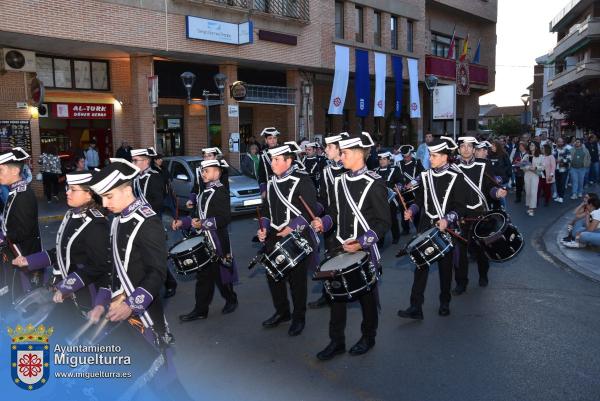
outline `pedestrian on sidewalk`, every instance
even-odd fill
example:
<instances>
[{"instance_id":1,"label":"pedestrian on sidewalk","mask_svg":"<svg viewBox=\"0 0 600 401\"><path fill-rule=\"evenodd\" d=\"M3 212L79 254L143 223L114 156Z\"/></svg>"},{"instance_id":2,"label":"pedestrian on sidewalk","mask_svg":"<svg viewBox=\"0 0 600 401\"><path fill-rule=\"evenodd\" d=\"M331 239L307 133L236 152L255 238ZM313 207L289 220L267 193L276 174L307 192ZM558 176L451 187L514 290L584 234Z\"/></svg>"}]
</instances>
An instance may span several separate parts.
<instances>
[{"instance_id":1,"label":"pedestrian on sidewalk","mask_svg":"<svg viewBox=\"0 0 600 401\"><path fill-rule=\"evenodd\" d=\"M571 199L581 198L583 194L584 181L586 172L589 168L590 164L590 156L589 152L582 144L581 139L577 138L574 142L574 146L571 153L571 162L570 177L572 185L572 194Z\"/></svg>"},{"instance_id":2,"label":"pedestrian on sidewalk","mask_svg":"<svg viewBox=\"0 0 600 401\"><path fill-rule=\"evenodd\" d=\"M590 155L590 164L588 174L588 179L586 184L592 184L595 182L600 182L600 160L599 156L600 150L600 143L596 135L592 133L589 135L587 143L585 145Z\"/></svg>"},{"instance_id":3,"label":"pedestrian on sidewalk","mask_svg":"<svg viewBox=\"0 0 600 401\"><path fill-rule=\"evenodd\" d=\"M555 200L560 203L562 203L564 199L566 187L566 184L569 173L571 162L571 153L569 149L565 144L564 138L558 137L556 143L556 158L557 168L555 173L556 179L556 187L557 197Z\"/></svg>"},{"instance_id":4,"label":"pedestrian on sidewalk","mask_svg":"<svg viewBox=\"0 0 600 401\"><path fill-rule=\"evenodd\" d=\"M547 142L543 147L543 154L542 161L544 169L540 178L540 193L544 199L544 206L548 206L552 195L552 185L555 181L556 161L552 153L552 146Z\"/></svg>"},{"instance_id":5,"label":"pedestrian on sidewalk","mask_svg":"<svg viewBox=\"0 0 600 401\"><path fill-rule=\"evenodd\" d=\"M91 171L92 170L99 167L100 166L99 155L97 150L96 149L96 142L95 140L91 140L89 144L89 148L84 152L84 154L86 161L87 169Z\"/></svg>"},{"instance_id":6,"label":"pedestrian on sidewalk","mask_svg":"<svg viewBox=\"0 0 600 401\"><path fill-rule=\"evenodd\" d=\"M515 192L516 198L515 203L520 203L522 198L522 193L524 189L524 176L525 170L521 167L521 163L527 158L528 151L526 142L521 141L518 145L518 149L515 153L512 159L512 164L514 172L515 182Z\"/></svg>"},{"instance_id":7,"label":"pedestrian on sidewalk","mask_svg":"<svg viewBox=\"0 0 600 401\"><path fill-rule=\"evenodd\" d=\"M41 166L42 177L44 193L49 204L52 199L58 200L58 178L62 172L60 159L57 154L56 147L53 145L49 145L44 153L41 154L38 162Z\"/></svg>"},{"instance_id":8,"label":"pedestrian on sidewalk","mask_svg":"<svg viewBox=\"0 0 600 401\"><path fill-rule=\"evenodd\" d=\"M574 227L573 232L575 235L575 240L568 242L563 242L564 245L569 248L583 248L589 245L600 246L600 199L596 198L589 198L587 204L587 209L584 218L578 221Z\"/></svg>"},{"instance_id":9,"label":"pedestrian on sidewalk","mask_svg":"<svg viewBox=\"0 0 600 401\"><path fill-rule=\"evenodd\" d=\"M532 141L529 145L529 151L528 153L521 163L521 167L524 171L524 182L526 197L526 205L528 208L528 215L533 216L537 207L538 189L541 172L544 170L542 156L540 153L540 148L537 142Z\"/></svg>"},{"instance_id":10,"label":"pedestrian on sidewalk","mask_svg":"<svg viewBox=\"0 0 600 401\"><path fill-rule=\"evenodd\" d=\"M598 194L590 192L584 195L582 201L576 208L574 212L575 217L573 218L567 226L567 236L562 239L561 242L569 242L574 240L573 232L575 225L577 225L579 221L584 219L584 218L588 212L588 200L598 198Z\"/></svg>"}]
</instances>

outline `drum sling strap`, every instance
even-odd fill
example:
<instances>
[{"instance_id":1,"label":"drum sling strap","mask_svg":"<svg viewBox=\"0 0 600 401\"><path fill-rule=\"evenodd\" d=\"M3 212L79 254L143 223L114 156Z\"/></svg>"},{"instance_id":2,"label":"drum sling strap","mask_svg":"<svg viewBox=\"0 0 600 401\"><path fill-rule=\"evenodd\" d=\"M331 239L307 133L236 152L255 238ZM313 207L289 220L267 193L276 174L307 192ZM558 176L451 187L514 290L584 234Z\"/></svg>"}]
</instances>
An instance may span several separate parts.
<instances>
[{"instance_id":1,"label":"drum sling strap","mask_svg":"<svg viewBox=\"0 0 600 401\"><path fill-rule=\"evenodd\" d=\"M481 190L478 185L477 185L458 167L454 165L452 165L452 169L457 172L462 174L464 178L466 183L475 191L484 204L486 210L484 211L489 211L489 206L488 204L485 196Z\"/></svg>"}]
</instances>

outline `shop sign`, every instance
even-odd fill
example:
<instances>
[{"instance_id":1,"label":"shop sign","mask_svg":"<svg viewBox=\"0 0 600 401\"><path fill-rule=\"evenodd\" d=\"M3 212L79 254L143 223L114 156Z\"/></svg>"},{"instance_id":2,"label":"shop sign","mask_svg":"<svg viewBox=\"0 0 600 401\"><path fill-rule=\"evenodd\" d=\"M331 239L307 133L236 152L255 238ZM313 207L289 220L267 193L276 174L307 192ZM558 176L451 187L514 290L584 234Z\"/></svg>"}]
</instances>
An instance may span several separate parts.
<instances>
[{"instance_id":1,"label":"shop sign","mask_svg":"<svg viewBox=\"0 0 600 401\"><path fill-rule=\"evenodd\" d=\"M249 44L253 42L253 25L251 21L248 21L238 24L221 21L202 18L191 16L186 16L186 37L189 39L194 39L211 41L236 45Z\"/></svg>"},{"instance_id":2,"label":"shop sign","mask_svg":"<svg viewBox=\"0 0 600 401\"><path fill-rule=\"evenodd\" d=\"M79 119L112 119L113 107L111 104L73 103L52 103L52 116L56 118Z\"/></svg>"},{"instance_id":3,"label":"shop sign","mask_svg":"<svg viewBox=\"0 0 600 401\"><path fill-rule=\"evenodd\" d=\"M169 129L180 128L180 119L167 119L167 128Z\"/></svg>"},{"instance_id":4,"label":"shop sign","mask_svg":"<svg viewBox=\"0 0 600 401\"><path fill-rule=\"evenodd\" d=\"M239 117L239 107L236 105L228 105L228 117L234 118Z\"/></svg>"}]
</instances>

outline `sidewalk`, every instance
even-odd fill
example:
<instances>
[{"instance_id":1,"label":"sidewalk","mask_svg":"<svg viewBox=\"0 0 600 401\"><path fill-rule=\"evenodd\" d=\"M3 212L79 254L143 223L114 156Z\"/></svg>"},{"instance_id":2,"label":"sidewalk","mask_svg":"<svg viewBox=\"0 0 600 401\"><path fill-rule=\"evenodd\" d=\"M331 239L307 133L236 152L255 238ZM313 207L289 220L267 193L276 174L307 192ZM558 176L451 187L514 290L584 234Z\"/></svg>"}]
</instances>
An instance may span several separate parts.
<instances>
[{"instance_id":1,"label":"sidewalk","mask_svg":"<svg viewBox=\"0 0 600 401\"><path fill-rule=\"evenodd\" d=\"M569 211L555 221L546 231L543 236L543 243L547 252L571 269L595 281L600 282L600 248L596 247L575 249L568 248L560 244L561 239L566 236L566 226L574 217L574 211Z\"/></svg>"},{"instance_id":2,"label":"sidewalk","mask_svg":"<svg viewBox=\"0 0 600 401\"><path fill-rule=\"evenodd\" d=\"M62 220L68 208L66 202L67 201L61 198L59 201L54 200L48 204L45 198L43 199L38 199L38 220L41 222L46 222Z\"/></svg>"}]
</instances>

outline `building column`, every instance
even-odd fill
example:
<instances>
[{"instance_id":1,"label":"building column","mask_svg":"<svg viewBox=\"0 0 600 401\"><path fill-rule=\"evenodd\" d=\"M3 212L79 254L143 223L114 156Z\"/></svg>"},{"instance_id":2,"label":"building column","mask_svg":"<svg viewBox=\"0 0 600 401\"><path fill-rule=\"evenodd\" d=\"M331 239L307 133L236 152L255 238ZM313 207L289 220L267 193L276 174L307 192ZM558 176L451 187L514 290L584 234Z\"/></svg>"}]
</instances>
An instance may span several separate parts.
<instances>
[{"instance_id":1,"label":"building column","mask_svg":"<svg viewBox=\"0 0 600 401\"><path fill-rule=\"evenodd\" d=\"M308 132L305 122L304 123L303 135L299 135L299 118L303 104L302 85L302 80L298 70L286 70L286 87L296 89L294 102L295 106L286 106L286 125L285 140L293 140L297 141L301 139L302 136L308 138ZM315 133L311 129L310 131L311 135Z\"/></svg>"},{"instance_id":2,"label":"building column","mask_svg":"<svg viewBox=\"0 0 600 401\"><path fill-rule=\"evenodd\" d=\"M232 133L237 133L239 138L239 105L237 101L229 96L229 87L233 82L237 81L237 65L233 64L221 64L219 67L219 72L227 76L227 80L224 94L223 95L223 104L220 108L221 132L221 137L222 151L227 162L231 165L239 169L240 165L240 155L241 137L237 146L237 152L230 152L229 145L230 137ZM238 117L229 117L228 109L230 105L238 107Z\"/></svg>"},{"instance_id":3,"label":"building column","mask_svg":"<svg viewBox=\"0 0 600 401\"><path fill-rule=\"evenodd\" d=\"M140 56L142 57L133 56L130 63L131 73L131 97L132 101L131 106L132 129L135 140L132 144L133 147L141 147L156 146L155 129L155 109L150 105L148 97L148 77L153 75L153 60L152 56Z\"/></svg>"}]
</instances>

